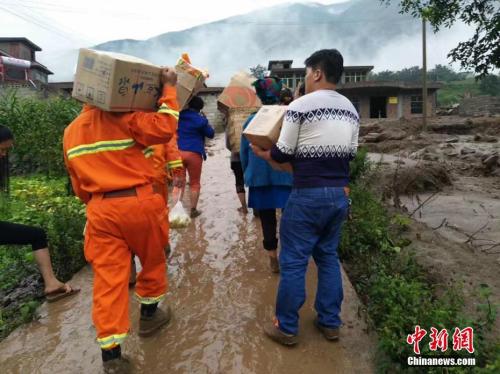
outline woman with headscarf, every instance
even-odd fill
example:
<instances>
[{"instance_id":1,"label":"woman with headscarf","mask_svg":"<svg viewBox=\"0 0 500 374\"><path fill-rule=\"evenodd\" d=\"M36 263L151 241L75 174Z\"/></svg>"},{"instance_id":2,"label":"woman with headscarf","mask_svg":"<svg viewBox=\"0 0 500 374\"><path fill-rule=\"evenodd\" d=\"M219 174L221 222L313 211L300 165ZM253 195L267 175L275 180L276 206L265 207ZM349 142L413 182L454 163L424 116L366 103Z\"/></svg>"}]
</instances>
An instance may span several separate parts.
<instances>
[{"instance_id":1,"label":"woman with headscarf","mask_svg":"<svg viewBox=\"0 0 500 374\"><path fill-rule=\"evenodd\" d=\"M272 272L279 273L279 266L277 254L278 243L277 234L277 225L276 210L284 208L290 194L292 186L292 175L286 172L274 170L266 161L256 156L252 151L248 140L242 135L240 150L240 155L244 176L245 183L249 188L249 193L248 206L259 212L264 239L263 246L270 258L270 267ZM271 77L258 79L253 85L257 94L264 105L278 105L280 101L280 93L282 89L282 83L279 78ZM249 117L243 126L244 130L255 116L253 112Z\"/></svg>"}]
</instances>

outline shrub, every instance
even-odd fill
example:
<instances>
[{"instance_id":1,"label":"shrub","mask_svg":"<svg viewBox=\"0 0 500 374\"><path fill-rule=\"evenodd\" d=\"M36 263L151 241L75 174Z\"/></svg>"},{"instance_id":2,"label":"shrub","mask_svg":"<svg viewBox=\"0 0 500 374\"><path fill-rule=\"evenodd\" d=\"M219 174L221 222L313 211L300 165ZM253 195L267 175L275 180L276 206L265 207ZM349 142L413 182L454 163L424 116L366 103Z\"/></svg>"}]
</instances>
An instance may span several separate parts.
<instances>
[{"instance_id":1,"label":"shrub","mask_svg":"<svg viewBox=\"0 0 500 374\"><path fill-rule=\"evenodd\" d=\"M15 91L8 91L0 97L0 124L7 126L13 131L15 138L15 144L10 157L13 172L18 174L37 173L49 176L65 176L65 171L62 152L62 138L64 129L78 114L82 105L72 99L54 98L45 100L17 97Z\"/></svg>"}]
</instances>

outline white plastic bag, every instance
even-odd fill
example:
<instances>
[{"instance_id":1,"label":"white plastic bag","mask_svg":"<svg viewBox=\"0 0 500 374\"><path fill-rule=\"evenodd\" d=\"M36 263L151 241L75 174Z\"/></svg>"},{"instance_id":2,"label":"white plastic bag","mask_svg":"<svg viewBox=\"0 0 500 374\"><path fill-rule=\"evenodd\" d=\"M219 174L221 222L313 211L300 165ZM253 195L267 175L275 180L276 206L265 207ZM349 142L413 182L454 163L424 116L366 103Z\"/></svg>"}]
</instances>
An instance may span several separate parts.
<instances>
[{"instance_id":1,"label":"white plastic bag","mask_svg":"<svg viewBox=\"0 0 500 374\"><path fill-rule=\"evenodd\" d=\"M170 227L173 228L184 228L188 226L190 224L191 220L190 216L188 214L183 206L182 202L180 200L175 204L174 208L170 211L169 215L169 219Z\"/></svg>"}]
</instances>

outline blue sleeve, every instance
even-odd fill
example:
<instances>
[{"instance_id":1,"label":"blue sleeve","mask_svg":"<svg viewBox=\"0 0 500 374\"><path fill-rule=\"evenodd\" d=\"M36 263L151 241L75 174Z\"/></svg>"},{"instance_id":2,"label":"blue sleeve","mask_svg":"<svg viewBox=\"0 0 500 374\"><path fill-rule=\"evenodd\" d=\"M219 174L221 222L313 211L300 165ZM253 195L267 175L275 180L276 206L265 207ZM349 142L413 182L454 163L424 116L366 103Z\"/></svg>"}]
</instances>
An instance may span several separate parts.
<instances>
[{"instance_id":1,"label":"blue sleeve","mask_svg":"<svg viewBox=\"0 0 500 374\"><path fill-rule=\"evenodd\" d=\"M215 132L211 125L209 124L208 119L204 118L203 119L203 132L204 136L210 139L213 139L215 135Z\"/></svg>"},{"instance_id":2,"label":"blue sleeve","mask_svg":"<svg viewBox=\"0 0 500 374\"><path fill-rule=\"evenodd\" d=\"M248 165L248 163L250 148L248 139L242 134L241 136L240 147L240 159L242 166L243 171L245 171ZM254 115L250 115L243 126L243 130L248 126Z\"/></svg>"}]
</instances>

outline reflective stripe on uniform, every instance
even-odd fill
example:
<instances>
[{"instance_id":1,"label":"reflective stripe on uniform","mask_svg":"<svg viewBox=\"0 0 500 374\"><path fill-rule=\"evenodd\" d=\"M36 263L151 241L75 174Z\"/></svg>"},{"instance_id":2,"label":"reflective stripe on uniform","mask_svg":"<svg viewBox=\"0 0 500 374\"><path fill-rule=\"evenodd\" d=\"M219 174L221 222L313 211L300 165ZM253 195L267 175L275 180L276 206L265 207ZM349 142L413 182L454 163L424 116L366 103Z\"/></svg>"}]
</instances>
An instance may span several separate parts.
<instances>
[{"instance_id":1,"label":"reflective stripe on uniform","mask_svg":"<svg viewBox=\"0 0 500 374\"><path fill-rule=\"evenodd\" d=\"M174 110L169 107L164 103L163 103L158 110L158 113L167 114L169 114L176 118L178 121L179 117L179 112Z\"/></svg>"},{"instance_id":2,"label":"reflective stripe on uniform","mask_svg":"<svg viewBox=\"0 0 500 374\"><path fill-rule=\"evenodd\" d=\"M145 157L148 158L152 156L154 152L153 148L152 147L148 147L146 148L142 151Z\"/></svg>"},{"instance_id":3,"label":"reflective stripe on uniform","mask_svg":"<svg viewBox=\"0 0 500 374\"><path fill-rule=\"evenodd\" d=\"M70 159L81 156L89 154L93 154L108 151L117 151L126 149L135 146L135 141L131 138L128 139L101 141L95 143L79 145L79 146L72 148L67 151L67 155L68 159Z\"/></svg>"},{"instance_id":4,"label":"reflective stripe on uniform","mask_svg":"<svg viewBox=\"0 0 500 374\"><path fill-rule=\"evenodd\" d=\"M181 159L177 159L179 160L176 160L168 162L168 168L171 169L176 168L183 167L183 161Z\"/></svg>"},{"instance_id":5,"label":"reflective stripe on uniform","mask_svg":"<svg viewBox=\"0 0 500 374\"><path fill-rule=\"evenodd\" d=\"M124 340L128 334L124 333L125 334L117 334L113 335L103 338L97 338L97 340L102 350L103 349L108 349L113 347L116 345L122 344Z\"/></svg>"},{"instance_id":6,"label":"reflective stripe on uniform","mask_svg":"<svg viewBox=\"0 0 500 374\"><path fill-rule=\"evenodd\" d=\"M137 300L142 304L154 304L159 302L165 298L165 294L155 297L143 297L139 295L136 293L135 295Z\"/></svg>"}]
</instances>

